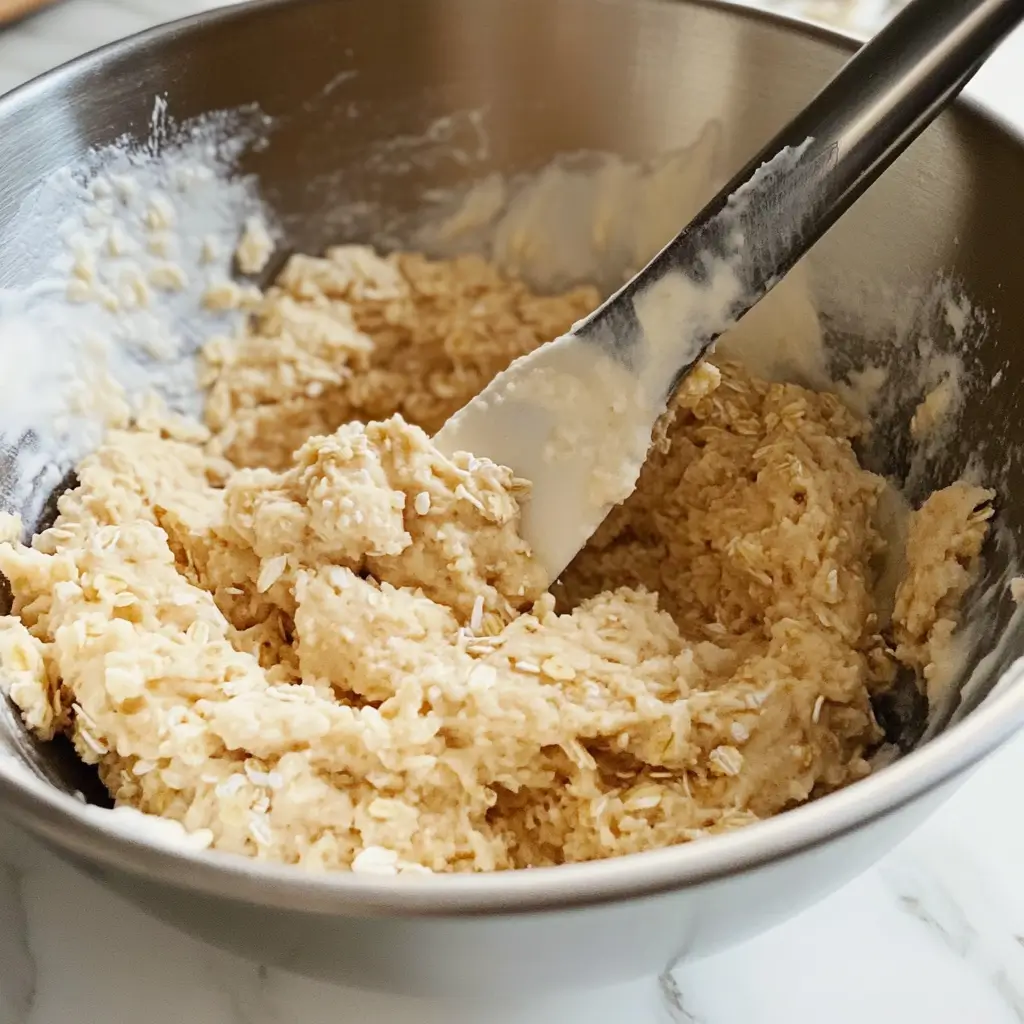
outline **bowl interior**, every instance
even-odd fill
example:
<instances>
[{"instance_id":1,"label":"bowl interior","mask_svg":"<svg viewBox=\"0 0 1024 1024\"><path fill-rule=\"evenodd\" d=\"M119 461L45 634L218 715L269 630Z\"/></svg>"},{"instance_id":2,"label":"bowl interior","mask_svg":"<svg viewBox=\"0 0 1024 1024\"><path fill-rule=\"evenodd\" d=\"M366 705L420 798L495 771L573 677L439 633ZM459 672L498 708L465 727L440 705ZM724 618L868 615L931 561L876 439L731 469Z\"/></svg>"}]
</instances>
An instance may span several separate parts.
<instances>
[{"instance_id":1,"label":"bowl interior","mask_svg":"<svg viewBox=\"0 0 1024 1024\"><path fill-rule=\"evenodd\" d=\"M273 219L281 242L271 274L289 251L314 252L346 240L438 250L481 248L547 288L588 277L610 288L654 250L839 67L852 48L833 36L734 8L693 3L598 0L409 0L400 14L371 0L266 2L170 27L94 54L0 101L0 286L16 294L47 276L58 220L44 199L64 168L75 167L80 183L101 170L107 146L159 165L210 111L242 111L215 130L244 140L219 154ZM862 453L869 465L896 480L912 501L968 472L999 490L998 526L987 548L985 575L969 596L966 629L971 641L957 693L926 729L925 710L913 687L902 687L878 709L892 741L908 751L977 706L1024 647L1006 591L1022 521L1024 413L1015 383L1024 371L1024 351L1016 343L1024 318L1024 262L1012 258L1024 218L1024 146L977 113L962 108L944 115L825 238L765 318L747 324L736 344L757 359L765 330L778 342L807 333L807 299L812 300L825 343L818 362L783 353L773 372L828 377L856 399L872 398L873 431ZM0 503L38 528L53 516L53 496L68 485L69 458L34 430L31 410L21 420L0 423ZM66 747L33 744L10 707L0 705L0 735L55 784L102 803L104 795ZM924 446L911 441L910 417L925 394L951 372L960 398L941 433ZM618 191L613 242L592 248L582 263L564 238L586 242L611 179L631 183ZM527 208L542 193L530 228L549 237L532 256L511 244L508 212ZM0 367L20 359L19 338L0 321ZM154 119L154 100L165 97L172 120ZM480 215L452 219L473 200Z\"/></svg>"}]
</instances>

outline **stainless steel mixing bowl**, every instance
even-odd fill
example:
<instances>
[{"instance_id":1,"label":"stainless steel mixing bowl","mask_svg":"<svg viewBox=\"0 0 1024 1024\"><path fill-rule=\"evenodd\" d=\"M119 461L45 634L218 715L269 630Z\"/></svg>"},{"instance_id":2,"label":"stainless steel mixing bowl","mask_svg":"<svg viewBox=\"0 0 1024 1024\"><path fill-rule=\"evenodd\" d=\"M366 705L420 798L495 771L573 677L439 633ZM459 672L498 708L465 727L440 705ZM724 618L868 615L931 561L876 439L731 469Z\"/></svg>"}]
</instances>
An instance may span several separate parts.
<instances>
[{"instance_id":1,"label":"stainless steel mixing bowl","mask_svg":"<svg viewBox=\"0 0 1024 1024\"><path fill-rule=\"evenodd\" d=\"M430 190L481 179L491 171L530 172L561 152L602 150L638 160L689 143L710 119L721 124L723 172L736 166L792 114L852 51L853 43L828 33L718 3L596 0L269 0L171 25L90 55L0 100L0 284L24 276L25 247L8 244L13 224L40 178L126 133L144 133L156 94L169 93L178 118L255 103L276 119L266 147L245 156L295 248L308 251L353 238L400 243L403 226ZM655 973L677 958L701 955L758 932L827 894L888 851L1024 722L1024 690L1012 665L1024 645L1000 586L1007 550L992 546L986 587L971 596L973 696L955 714L956 723L922 744L915 730L896 738L919 748L863 783L734 834L639 856L557 869L403 882L341 874L321 877L226 856L180 852L116 834L69 793L87 785L56 749L35 749L9 708L0 710L0 809L85 871L157 916L218 945L304 973L392 991L442 991L587 985ZM1024 439L1024 410L1015 385L1024 373L1024 261L1014 258L1024 220L1024 145L982 112L962 106L942 118L817 248L811 267L836 367L855 366L870 347L858 337L849 301L897 310L910 331L889 361L898 370L929 319L922 312L940 274L960 278L976 307L987 312L990 338L971 352L968 397L956 444L918 468L916 488L948 483L973 451L999 480L1001 523L1012 535L1023 525L1024 483L1017 443ZM423 139L423 128L443 114L476 109L489 143L456 160L449 139ZM908 467L907 405L894 404L867 455L899 475ZM376 158L385 142L417 139L387 168ZM43 775L17 766L44 764Z\"/></svg>"}]
</instances>

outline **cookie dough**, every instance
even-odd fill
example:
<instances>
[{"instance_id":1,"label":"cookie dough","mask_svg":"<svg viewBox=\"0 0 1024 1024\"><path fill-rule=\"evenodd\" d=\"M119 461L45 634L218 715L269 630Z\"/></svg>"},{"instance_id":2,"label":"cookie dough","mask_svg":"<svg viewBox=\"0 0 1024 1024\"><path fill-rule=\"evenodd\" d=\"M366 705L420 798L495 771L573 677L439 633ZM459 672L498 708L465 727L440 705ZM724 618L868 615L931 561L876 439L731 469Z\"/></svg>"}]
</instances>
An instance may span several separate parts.
<instances>
[{"instance_id":1,"label":"cookie dough","mask_svg":"<svg viewBox=\"0 0 1024 1024\"><path fill-rule=\"evenodd\" d=\"M541 298L475 256L437 263L409 253L383 259L367 248L345 246L321 258L293 257L240 336L213 340L205 351L206 425L147 410L116 426L83 464L54 525L23 547L6 528L0 563L14 594L12 615L0 621L0 676L29 727L44 740L64 732L119 805L171 819L217 850L323 869L394 873L511 869L597 859L681 843L770 816L868 774L868 754L880 738L868 698L906 664L927 684L953 633L959 600L976 569L992 493L958 483L913 514L889 642L882 635L879 561L885 547L874 512L885 483L859 466L852 444L863 426L834 396L755 379L737 365L720 365L713 389L677 396L634 496L616 511L550 594L516 529L529 484L469 453L449 461L432 448L430 433L512 359L562 332L596 303L590 288Z\"/></svg>"}]
</instances>

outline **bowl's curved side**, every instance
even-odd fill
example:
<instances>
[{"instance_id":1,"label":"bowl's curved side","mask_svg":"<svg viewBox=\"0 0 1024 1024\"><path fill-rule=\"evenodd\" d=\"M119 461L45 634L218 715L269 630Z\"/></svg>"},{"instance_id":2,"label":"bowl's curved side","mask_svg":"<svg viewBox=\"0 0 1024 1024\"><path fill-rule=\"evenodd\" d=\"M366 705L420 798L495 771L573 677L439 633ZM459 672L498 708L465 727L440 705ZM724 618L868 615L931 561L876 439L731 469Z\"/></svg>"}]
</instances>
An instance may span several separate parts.
<instances>
[{"instance_id":1,"label":"bowl's curved side","mask_svg":"<svg viewBox=\"0 0 1024 1024\"><path fill-rule=\"evenodd\" d=\"M0 100L0 239L15 220L39 179L126 133L145 134L155 96L164 94L178 119L256 103L274 120L267 145L246 154L241 169L256 174L293 247L312 251L343 240L400 241L420 203L433 191L477 181L492 172L530 172L565 150L613 151L637 160L692 142L711 120L722 128L722 164L733 167L776 129L836 68L854 45L828 33L730 5L592 0L413 0L397 20L392 7L367 0L263 0L181 22L94 53ZM1008 638L989 665L994 677L1007 673L1001 691L947 734L870 779L779 818L702 843L599 863L492 876L448 877L398 883L345 874L320 878L242 858L184 851L131 837L7 757L0 757L0 803L7 814L138 901L210 938L268 956L271 931L275 959L299 970L334 975L380 963L373 943L397 943L412 956L443 921L448 934L429 962L451 963L453 949L501 952L503 939L488 947L488 915L501 915L506 940L535 948L538 972L559 960L533 923L580 943L591 927L652 931L629 964L722 944L821 894L878 856L969 769L1024 724L1024 689L1019 683L1020 631L1002 610L992 621ZM1001 263L987 249L1006 252L1024 211L1018 185L1024 148L979 116L959 112L933 127L820 245L815 266L834 321L853 315L845 300L880 280L897 297L920 291L944 268L965 279L968 293L1003 323L1024 319L1024 264ZM974 411L965 436L1024 441L1024 410L998 388L992 398L1009 411L996 430ZM1007 383L1017 379L1012 339L1003 331L992 352L977 355L986 380L1005 364ZM33 269L10 248L0 248L0 285L21 283ZM1006 461L1005 493L1024 493L1024 470L1016 456ZM1023 511L1007 508L1008 525L1016 530ZM393 984L382 966L379 984Z\"/></svg>"},{"instance_id":2,"label":"bowl's curved side","mask_svg":"<svg viewBox=\"0 0 1024 1024\"><path fill-rule=\"evenodd\" d=\"M680 961L711 954L773 927L832 893L884 856L959 787L967 776L961 773L902 808L821 844L718 877L669 888L649 896L529 910L512 898L490 912L413 916L303 911L210 895L114 869L99 869L91 858L73 857L72 863L142 909L189 934L253 960L331 982L394 994L447 998L455 994L502 1000L557 989L588 989L655 975Z\"/></svg>"}]
</instances>

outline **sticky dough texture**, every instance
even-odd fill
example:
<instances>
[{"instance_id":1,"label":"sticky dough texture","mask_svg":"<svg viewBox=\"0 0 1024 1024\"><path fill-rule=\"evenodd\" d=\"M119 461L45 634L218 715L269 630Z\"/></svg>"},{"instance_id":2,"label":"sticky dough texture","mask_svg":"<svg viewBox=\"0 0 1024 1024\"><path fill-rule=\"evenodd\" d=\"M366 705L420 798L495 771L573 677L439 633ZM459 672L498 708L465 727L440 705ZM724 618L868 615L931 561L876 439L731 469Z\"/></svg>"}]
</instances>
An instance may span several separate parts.
<instances>
[{"instance_id":1,"label":"sticky dough texture","mask_svg":"<svg viewBox=\"0 0 1024 1024\"><path fill-rule=\"evenodd\" d=\"M61 499L58 522L24 548L5 524L0 567L14 590L13 615L0 621L0 676L29 727L44 739L66 732L120 805L173 819L216 849L303 865L365 872L482 871L583 861L680 843L767 817L867 774L866 752L880 739L868 698L906 664L925 682L953 633L960 598L976 572L991 492L960 485L934 496L914 517L894 617L895 652L879 634L874 584L883 543L873 519L883 481L859 467L851 443L861 426L835 397L753 378L737 365L722 364L714 389L678 395L634 496L616 511L550 595L516 527L528 484L483 459L441 457L427 435L514 357L561 333L596 301L589 289L541 299L473 256L443 263L346 246L321 259L294 257L240 337L213 341L207 350L208 426L147 413L119 426L79 468L80 485Z\"/></svg>"}]
</instances>

